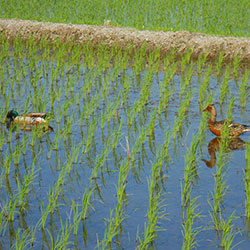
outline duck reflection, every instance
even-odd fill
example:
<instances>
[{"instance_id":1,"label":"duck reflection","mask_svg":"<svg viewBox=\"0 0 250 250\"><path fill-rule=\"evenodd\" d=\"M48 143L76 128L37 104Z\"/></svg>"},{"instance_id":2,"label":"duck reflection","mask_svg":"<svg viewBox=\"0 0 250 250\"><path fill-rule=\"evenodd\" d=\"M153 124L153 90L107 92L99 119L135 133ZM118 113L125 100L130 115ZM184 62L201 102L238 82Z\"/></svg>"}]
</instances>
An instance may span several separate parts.
<instances>
[{"instance_id":1,"label":"duck reflection","mask_svg":"<svg viewBox=\"0 0 250 250\"><path fill-rule=\"evenodd\" d=\"M201 159L204 161L207 167L212 168L215 166L216 162L216 152L219 152L220 150L220 142L221 138L220 137L216 137L210 141L208 145L208 152L210 156L210 160ZM245 141L237 137L235 138L231 138L228 145L228 151L232 151L236 150L245 149L246 143Z\"/></svg>"}]
</instances>

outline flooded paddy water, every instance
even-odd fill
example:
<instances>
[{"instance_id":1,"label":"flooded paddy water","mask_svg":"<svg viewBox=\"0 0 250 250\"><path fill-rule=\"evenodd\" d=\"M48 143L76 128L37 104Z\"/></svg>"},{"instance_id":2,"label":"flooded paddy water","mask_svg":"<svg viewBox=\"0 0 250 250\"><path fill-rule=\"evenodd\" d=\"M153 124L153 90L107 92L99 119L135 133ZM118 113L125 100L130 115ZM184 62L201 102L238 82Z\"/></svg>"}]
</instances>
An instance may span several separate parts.
<instances>
[{"instance_id":1,"label":"flooded paddy water","mask_svg":"<svg viewBox=\"0 0 250 250\"><path fill-rule=\"evenodd\" d=\"M215 137L207 128L208 114L202 111L208 104L215 103L219 120L232 116L234 121L250 125L249 83L249 71L239 74L236 60L234 68L224 67L219 63L213 67L204 64L202 57L195 65L186 55L179 64L170 55L161 63L158 52L153 53L145 60L144 50L136 52L134 60L129 59L124 51L106 51L102 46L96 54L88 46L75 48L69 51L64 47L52 48L46 46L39 48L31 43L25 47L18 42L11 47L2 41L0 57L1 66L0 73L1 132L0 137L1 187L0 242L3 249L11 247L22 249L133 249L137 248L146 249L188 249L196 246L200 249L217 249L235 246L241 249L247 249L249 242L249 188L247 176L249 166L249 149L247 144L250 134L244 134L238 139L225 142ZM17 110L20 114L33 111L49 113L50 124L55 132L44 132L35 127L31 132L6 128L5 122L6 114L11 109Z\"/></svg>"}]
</instances>

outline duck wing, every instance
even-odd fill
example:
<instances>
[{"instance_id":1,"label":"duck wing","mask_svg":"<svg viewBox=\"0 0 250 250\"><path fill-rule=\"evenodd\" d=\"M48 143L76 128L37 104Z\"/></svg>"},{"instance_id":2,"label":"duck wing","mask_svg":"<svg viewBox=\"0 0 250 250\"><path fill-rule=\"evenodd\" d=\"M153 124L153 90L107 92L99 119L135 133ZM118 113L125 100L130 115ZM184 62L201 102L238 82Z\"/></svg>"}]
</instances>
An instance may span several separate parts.
<instances>
[{"instance_id":1,"label":"duck wing","mask_svg":"<svg viewBox=\"0 0 250 250\"><path fill-rule=\"evenodd\" d=\"M223 130L225 125L226 120L225 122L225 120L220 120L222 121L217 121L210 124L216 129L219 130Z\"/></svg>"},{"instance_id":2,"label":"duck wing","mask_svg":"<svg viewBox=\"0 0 250 250\"><path fill-rule=\"evenodd\" d=\"M242 124L231 122L229 125L229 132L230 136L235 137L236 137L246 132L249 132L250 130L249 126Z\"/></svg>"},{"instance_id":3,"label":"duck wing","mask_svg":"<svg viewBox=\"0 0 250 250\"><path fill-rule=\"evenodd\" d=\"M244 124L234 123L236 122L230 122L229 124L229 128L236 129L240 128L241 129L249 129L249 126Z\"/></svg>"},{"instance_id":4,"label":"duck wing","mask_svg":"<svg viewBox=\"0 0 250 250\"><path fill-rule=\"evenodd\" d=\"M45 118L47 114L45 113L38 113L32 112L24 115L27 117L38 117Z\"/></svg>"}]
</instances>

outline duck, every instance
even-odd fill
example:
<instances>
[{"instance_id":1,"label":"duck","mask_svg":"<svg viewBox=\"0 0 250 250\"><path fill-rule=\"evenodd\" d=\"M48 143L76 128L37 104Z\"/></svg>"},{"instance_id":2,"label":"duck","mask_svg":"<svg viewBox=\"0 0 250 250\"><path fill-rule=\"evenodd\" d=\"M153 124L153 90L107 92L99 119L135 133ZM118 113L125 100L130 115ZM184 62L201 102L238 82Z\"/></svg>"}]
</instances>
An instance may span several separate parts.
<instances>
[{"instance_id":1,"label":"duck","mask_svg":"<svg viewBox=\"0 0 250 250\"><path fill-rule=\"evenodd\" d=\"M50 126L48 125L48 121L45 119L47 115L46 113L33 113L35 112L19 115L18 112L16 110L12 109L13 110L8 111L6 118L7 122L7 127L9 127L12 125L16 126L17 124L20 129L28 131L33 130L31 129L35 126L42 126L44 130L54 131L54 129Z\"/></svg>"},{"instance_id":2,"label":"duck","mask_svg":"<svg viewBox=\"0 0 250 250\"><path fill-rule=\"evenodd\" d=\"M221 136L224 129L224 127L226 123L228 124L229 134L230 137L237 137L244 133L249 132L250 132L250 127L247 125L245 125L237 123L224 120L220 121L217 121L216 119L217 113L214 104L209 104L203 111L203 112L208 111L206 112L210 112L210 118L208 121L208 126L210 131L217 136Z\"/></svg>"}]
</instances>

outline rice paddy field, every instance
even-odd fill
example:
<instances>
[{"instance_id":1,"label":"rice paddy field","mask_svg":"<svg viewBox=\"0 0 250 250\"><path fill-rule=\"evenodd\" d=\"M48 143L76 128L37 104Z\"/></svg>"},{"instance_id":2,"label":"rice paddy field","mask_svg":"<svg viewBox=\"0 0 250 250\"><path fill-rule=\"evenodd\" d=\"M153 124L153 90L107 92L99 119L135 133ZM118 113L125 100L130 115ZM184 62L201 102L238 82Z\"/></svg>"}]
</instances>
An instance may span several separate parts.
<instances>
[{"instance_id":1,"label":"rice paddy field","mask_svg":"<svg viewBox=\"0 0 250 250\"><path fill-rule=\"evenodd\" d=\"M21 42L18 38L11 43L1 36L0 59L1 90L0 137L1 186L0 241L2 249L179 249L191 249L195 247L202 249L245 249L249 246L250 188L249 183L250 149L248 144L250 133L233 140L225 136L217 138L207 130L208 113L202 111L208 104L215 103L219 118L226 118L250 125L249 82L249 70L239 70L237 57L232 65L223 67L222 58L213 66L206 64L206 58L201 57L194 64L187 53L179 62L174 60L174 54L170 54L161 62L159 50L146 56L144 48L135 51L133 59L118 48L108 50L104 45L94 49L89 46L50 45L45 42L38 44L32 41ZM13 108L20 113L35 112L47 112L54 132L45 132L38 127L28 131L5 127L6 113Z\"/></svg>"},{"instance_id":2,"label":"rice paddy field","mask_svg":"<svg viewBox=\"0 0 250 250\"><path fill-rule=\"evenodd\" d=\"M0 14L2 18L14 18L62 23L91 24L97 24L101 25L108 21L113 25L138 28L138 29L174 31L187 30L193 32L199 32L219 35L234 36L244 36L249 37L250 7L250 2L246 0L239 1L235 0L214 0L213 2L206 0L185 0L181 1L177 0L126 0L122 1L118 0L91 0L69 0L52 1L48 0L10 0L12 1L0 0Z\"/></svg>"},{"instance_id":3,"label":"rice paddy field","mask_svg":"<svg viewBox=\"0 0 250 250\"><path fill-rule=\"evenodd\" d=\"M195 62L191 60L191 50L177 60L174 50L163 56L158 49L149 53L144 46L135 50L101 45L94 46L89 42L82 44L51 42L42 39L38 42L29 38L24 41L21 37L9 40L1 33L0 41L0 249L181 249L248 249L250 244L250 132L233 139L228 137L227 130L219 139L208 130L209 113L202 111L210 104L215 103L218 120L227 119L250 125L249 68L240 68L240 58L236 56L230 64L225 64L222 53L213 64L209 64L206 56L199 56ZM1 17L72 23L101 24L107 22L112 25L127 26L155 30L183 30L223 35L249 36L249 1L162 1L76 1L42 1L13 1L0 1ZM20 114L31 112L46 112L48 121L55 131L47 131L36 125L30 132L6 124L6 115L13 108Z\"/></svg>"}]
</instances>

